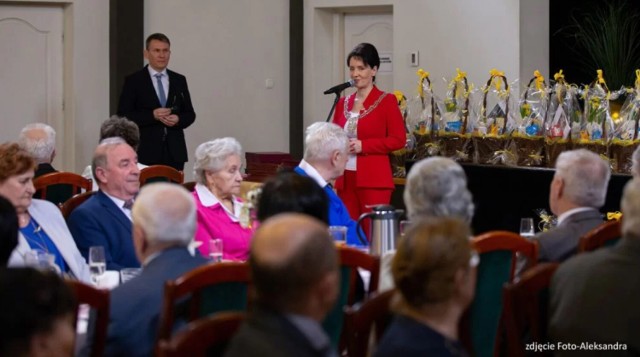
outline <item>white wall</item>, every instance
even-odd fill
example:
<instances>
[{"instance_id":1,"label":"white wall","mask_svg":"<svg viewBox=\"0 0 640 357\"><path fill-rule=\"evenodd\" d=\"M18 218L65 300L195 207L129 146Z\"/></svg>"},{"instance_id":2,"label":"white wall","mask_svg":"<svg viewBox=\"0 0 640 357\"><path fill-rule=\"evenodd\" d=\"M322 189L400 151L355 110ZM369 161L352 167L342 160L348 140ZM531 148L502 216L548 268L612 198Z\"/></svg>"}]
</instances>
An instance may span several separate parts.
<instances>
[{"instance_id":1,"label":"white wall","mask_svg":"<svg viewBox=\"0 0 640 357\"><path fill-rule=\"evenodd\" d=\"M178 1L168 0L145 0L145 36L155 32L165 33L171 40L172 57L169 68L186 76L197 116L196 122L185 131L190 160L185 169L188 180L191 176L193 153L200 143L217 137L232 136L239 140L245 151L289 151L289 101L289 60L289 0L229 0L211 1L189 0ZM267 89L264 82L268 79L273 80L273 88Z\"/></svg>"},{"instance_id":2,"label":"white wall","mask_svg":"<svg viewBox=\"0 0 640 357\"><path fill-rule=\"evenodd\" d=\"M332 60L335 54L333 42L340 39L339 13L346 11L374 11L387 7L392 9L394 22L394 89L399 89L409 96L417 95L417 69L421 68L430 72L434 90L440 97L445 97L446 85L442 78L452 78L457 67L466 72L470 81L478 88L489 78L489 69L496 68L504 72L510 82L525 74L527 81L532 75L533 69L540 69L548 78L548 1L520 0L527 3L526 12L521 14L520 2L511 0L324 0L305 0L304 31L305 49L305 95L304 106L305 126L316 120L324 120L333 99L328 96L322 96L322 91L340 80L343 68L334 68ZM409 53L420 51L420 66L412 68L409 64ZM526 26L520 24L521 16L526 19Z\"/></svg>"}]
</instances>

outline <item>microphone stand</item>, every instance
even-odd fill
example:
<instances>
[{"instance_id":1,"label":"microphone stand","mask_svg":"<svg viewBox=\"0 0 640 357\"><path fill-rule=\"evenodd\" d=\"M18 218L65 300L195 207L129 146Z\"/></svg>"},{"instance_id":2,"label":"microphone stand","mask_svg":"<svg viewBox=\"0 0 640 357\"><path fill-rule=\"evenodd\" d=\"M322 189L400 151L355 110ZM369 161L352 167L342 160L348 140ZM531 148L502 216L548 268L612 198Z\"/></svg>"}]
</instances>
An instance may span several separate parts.
<instances>
[{"instance_id":1,"label":"microphone stand","mask_svg":"<svg viewBox=\"0 0 640 357\"><path fill-rule=\"evenodd\" d=\"M336 92L335 94L335 98L332 106L328 116L326 120L326 122L328 122L330 121L334 110L340 98L340 93L342 92Z\"/></svg>"}]
</instances>

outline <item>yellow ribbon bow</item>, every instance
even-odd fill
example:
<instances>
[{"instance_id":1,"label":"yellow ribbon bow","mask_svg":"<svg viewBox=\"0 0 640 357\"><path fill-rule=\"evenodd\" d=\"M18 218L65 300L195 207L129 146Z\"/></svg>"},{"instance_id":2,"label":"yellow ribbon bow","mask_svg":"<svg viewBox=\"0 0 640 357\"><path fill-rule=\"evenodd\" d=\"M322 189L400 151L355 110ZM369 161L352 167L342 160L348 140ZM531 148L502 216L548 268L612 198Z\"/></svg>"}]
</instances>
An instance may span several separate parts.
<instances>
[{"instance_id":1,"label":"yellow ribbon bow","mask_svg":"<svg viewBox=\"0 0 640 357\"><path fill-rule=\"evenodd\" d=\"M406 98L402 92L398 90L394 91L394 93L397 100L398 105L402 105L403 101L407 99Z\"/></svg>"},{"instance_id":2,"label":"yellow ribbon bow","mask_svg":"<svg viewBox=\"0 0 640 357\"><path fill-rule=\"evenodd\" d=\"M429 76L429 72L424 71L423 69L419 69L417 72L417 76L418 75L420 79L418 87L418 92L420 97L423 98L424 96L424 89L423 84L424 86L424 82Z\"/></svg>"},{"instance_id":3,"label":"yellow ribbon bow","mask_svg":"<svg viewBox=\"0 0 640 357\"><path fill-rule=\"evenodd\" d=\"M554 76L554 80L557 81L564 80L563 70L561 69L560 68L559 72L555 73Z\"/></svg>"},{"instance_id":4,"label":"yellow ribbon bow","mask_svg":"<svg viewBox=\"0 0 640 357\"><path fill-rule=\"evenodd\" d=\"M453 79L452 84L455 88L455 92L453 96L458 97L459 91L463 81L466 77L466 72L462 71L458 68L456 68L457 76Z\"/></svg>"},{"instance_id":5,"label":"yellow ribbon bow","mask_svg":"<svg viewBox=\"0 0 640 357\"><path fill-rule=\"evenodd\" d=\"M544 78L541 73L537 70L535 70L534 73L536 87L540 92L543 88L544 82Z\"/></svg>"},{"instance_id":6,"label":"yellow ribbon bow","mask_svg":"<svg viewBox=\"0 0 640 357\"><path fill-rule=\"evenodd\" d=\"M636 75L636 79L635 84L636 88L640 89L640 69L636 69L635 73Z\"/></svg>"},{"instance_id":7,"label":"yellow ribbon bow","mask_svg":"<svg viewBox=\"0 0 640 357\"><path fill-rule=\"evenodd\" d=\"M496 91L497 89L499 92L501 85L502 81L502 77L504 77L504 72L498 70L494 68L489 71L491 78L496 77L497 79L495 82Z\"/></svg>"},{"instance_id":8,"label":"yellow ribbon bow","mask_svg":"<svg viewBox=\"0 0 640 357\"><path fill-rule=\"evenodd\" d=\"M608 212L607 215L607 220L613 220L620 221L621 217L622 219L622 213L619 211L615 211L617 212Z\"/></svg>"},{"instance_id":9,"label":"yellow ribbon bow","mask_svg":"<svg viewBox=\"0 0 640 357\"><path fill-rule=\"evenodd\" d=\"M597 69L597 75L598 79L597 80L599 84L605 84L605 81L603 77L603 71L601 69Z\"/></svg>"}]
</instances>

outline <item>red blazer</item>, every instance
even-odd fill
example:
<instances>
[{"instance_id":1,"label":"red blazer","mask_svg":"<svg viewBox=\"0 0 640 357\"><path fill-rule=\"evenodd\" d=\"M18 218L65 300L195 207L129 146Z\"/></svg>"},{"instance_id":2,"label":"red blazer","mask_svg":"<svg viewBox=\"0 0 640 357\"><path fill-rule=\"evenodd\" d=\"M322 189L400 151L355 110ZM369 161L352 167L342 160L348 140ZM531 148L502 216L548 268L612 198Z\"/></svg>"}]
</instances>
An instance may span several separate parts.
<instances>
[{"instance_id":1,"label":"red blazer","mask_svg":"<svg viewBox=\"0 0 640 357\"><path fill-rule=\"evenodd\" d=\"M356 187L379 188L394 188L392 173L388 154L393 151L403 148L406 142L406 133L401 113L394 95L381 91L374 85L363 105L364 109L360 112L361 116L374 105L382 95L383 97L369 113L359 118L357 126L357 138L362 141L362 152L357 155ZM333 120L334 123L344 128L347 120L345 116L345 104L347 114L353 108L355 93L341 99L337 105ZM343 181L341 176L336 182L336 188L342 188Z\"/></svg>"}]
</instances>

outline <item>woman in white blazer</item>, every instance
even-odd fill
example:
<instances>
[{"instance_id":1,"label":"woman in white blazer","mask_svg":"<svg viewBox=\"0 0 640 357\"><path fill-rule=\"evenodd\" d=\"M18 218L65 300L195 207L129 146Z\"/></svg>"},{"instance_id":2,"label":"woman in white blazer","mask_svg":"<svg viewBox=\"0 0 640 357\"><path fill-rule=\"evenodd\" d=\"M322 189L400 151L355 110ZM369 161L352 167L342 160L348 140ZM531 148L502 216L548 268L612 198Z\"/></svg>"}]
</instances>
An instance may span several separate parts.
<instances>
[{"instance_id":1,"label":"woman in white blazer","mask_svg":"<svg viewBox=\"0 0 640 357\"><path fill-rule=\"evenodd\" d=\"M18 217L19 231L18 244L9 258L8 266L25 266L27 253L33 250L41 250L55 256L55 262L62 272L78 280L89 283L91 280L88 266L79 251L60 211L54 204L47 201L31 198L35 191L33 184L33 179L36 163L32 157L15 143L0 144L0 194L6 197L15 207Z\"/></svg>"}]
</instances>

